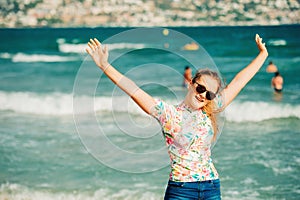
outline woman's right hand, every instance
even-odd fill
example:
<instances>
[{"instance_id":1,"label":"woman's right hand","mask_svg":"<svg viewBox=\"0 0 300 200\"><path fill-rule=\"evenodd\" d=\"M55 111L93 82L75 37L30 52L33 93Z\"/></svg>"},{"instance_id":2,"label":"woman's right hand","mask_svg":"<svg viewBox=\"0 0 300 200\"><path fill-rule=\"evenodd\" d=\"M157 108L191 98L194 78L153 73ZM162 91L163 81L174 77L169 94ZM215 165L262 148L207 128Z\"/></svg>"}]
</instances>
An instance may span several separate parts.
<instances>
[{"instance_id":1,"label":"woman's right hand","mask_svg":"<svg viewBox=\"0 0 300 200\"><path fill-rule=\"evenodd\" d=\"M112 66L108 63L108 50L106 46L102 47L101 43L95 38L96 39L90 39L90 42L88 42L88 48L86 49L87 53L91 56L94 61L99 68L104 71L108 78L127 94L136 102L139 107L143 109L146 113L150 114L152 110L152 108L156 105L155 101L150 95L140 88L131 80L122 74L118 71Z\"/></svg>"},{"instance_id":2,"label":"woman's right hand","mask_svg":"<svg viewBox=\"0 0 300 200\"><path fill-rule=\"evenodd\" d=\"M86 49L86 51L92 58L96 64L101 70L105 71L108 66L109 66L108 59L108 50L106 44L103 49L102 46L100 42L95 38L94 39L90 39L90 43L89 41L88 44L89 48Z\"/></svg>"}]
</instances>

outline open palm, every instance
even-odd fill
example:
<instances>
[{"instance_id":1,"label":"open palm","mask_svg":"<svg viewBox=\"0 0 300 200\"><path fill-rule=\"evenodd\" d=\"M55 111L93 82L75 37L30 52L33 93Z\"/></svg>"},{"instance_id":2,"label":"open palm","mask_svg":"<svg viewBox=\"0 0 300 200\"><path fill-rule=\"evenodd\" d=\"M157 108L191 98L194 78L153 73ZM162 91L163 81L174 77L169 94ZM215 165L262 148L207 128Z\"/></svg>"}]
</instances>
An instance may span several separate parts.
<instances>
[{"instance_id":1,"label":"open palm","mask_svg":"<svg viewBox=\"0 0 300 200\"><path fill-rule=\"evenodd\" d=\"M265 43L262 42L262 38L257 34L256 33L255 40L257 45L260 52L268 53L267 52L267 50L265 46Z\"/></svg>"},{"instance_id":2,"label":"open palm","mask_svg":"<svg viewBox=\"0 0 300 200\"><path fill-rule=\"evenodd\" d=\"M105 70L108 65L108 51L107 46L103 46L105 47L103 49L102 46L100 42L95 38L94 39L90 39L90 43L89 41L88 44L89 48L86 49L87 52L92 58L96 64L100 69Z\"/></svg>"}]
</instances>

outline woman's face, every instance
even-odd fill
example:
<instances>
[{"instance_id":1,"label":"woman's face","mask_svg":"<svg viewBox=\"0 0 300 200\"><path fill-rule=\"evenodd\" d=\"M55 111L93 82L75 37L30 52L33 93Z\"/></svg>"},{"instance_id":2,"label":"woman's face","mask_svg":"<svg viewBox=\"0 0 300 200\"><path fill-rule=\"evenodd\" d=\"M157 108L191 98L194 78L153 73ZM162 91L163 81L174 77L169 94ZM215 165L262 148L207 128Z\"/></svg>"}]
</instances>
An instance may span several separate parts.
<instances>
[{"instance_id":1,"label":"woman's face","mask_svg":"<svg viewBox=\"0 0 300 200\"><path fill-rule=\"evenodd\" d=\"M207 104L210 100L209 101L206 97L207 90L216 94L218 90L219 87L218 82L216 79L208 75L203 75L198 79L197 79L195 83L193 83L191 82L189 86L188 92L185 99L185 104L186 104L193 109L196 109L194 110L201 108ZM206 91L202 93L198 93L195 88L199 85L201 85L205 87L206 89Z\"/></svg>"}]
</instances>

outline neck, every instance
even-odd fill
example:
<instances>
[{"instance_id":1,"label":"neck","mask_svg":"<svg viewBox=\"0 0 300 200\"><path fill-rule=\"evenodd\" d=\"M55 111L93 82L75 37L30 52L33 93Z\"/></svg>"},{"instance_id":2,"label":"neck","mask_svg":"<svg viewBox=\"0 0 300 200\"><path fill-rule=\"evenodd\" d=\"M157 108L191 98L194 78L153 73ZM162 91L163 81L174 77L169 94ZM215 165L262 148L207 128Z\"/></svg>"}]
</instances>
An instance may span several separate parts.
<instances>
[{"instance_id":1,"label":"neck","mask_svg":"<svg viewBox=\"0 0 300 200\"><path fill-rule=\"evenodd\" d=\"M185 98L183 102L181 103L187 106L191 111L195 111L201 109L201 107L195 107L191 102L191 100L190 100L186 98Z\"/></svg>"}]
</instances>

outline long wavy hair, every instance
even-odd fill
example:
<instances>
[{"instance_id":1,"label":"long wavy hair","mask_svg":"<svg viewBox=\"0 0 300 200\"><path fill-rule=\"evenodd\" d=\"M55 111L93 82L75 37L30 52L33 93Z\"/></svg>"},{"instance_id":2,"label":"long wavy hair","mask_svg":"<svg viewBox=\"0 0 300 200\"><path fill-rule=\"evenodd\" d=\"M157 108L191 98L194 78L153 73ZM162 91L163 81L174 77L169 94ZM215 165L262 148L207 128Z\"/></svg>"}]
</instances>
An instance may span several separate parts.
<instances>
[{"instance_id":1,"label":"long wavy hair","mask_svg":"<svg viewBox=\"0 0 300 200\"><path fill-rule=\"evenodd\" d=\"M215 101L214 100L210 100L202 109L207 115L211 121L211 122L213 129L213 137L212 141L214 141L217 139L218 129L217 118L216 114L222 111L223 109L218 108ZM201 69L200 71L199 69L193 78L192 81L193 84L198 80L204 75L207 75L213 78L217 81L218 85L217 93L219 93L223 87L221 79L218 73L209 69Z\"/></svg>"}]
</instances>

